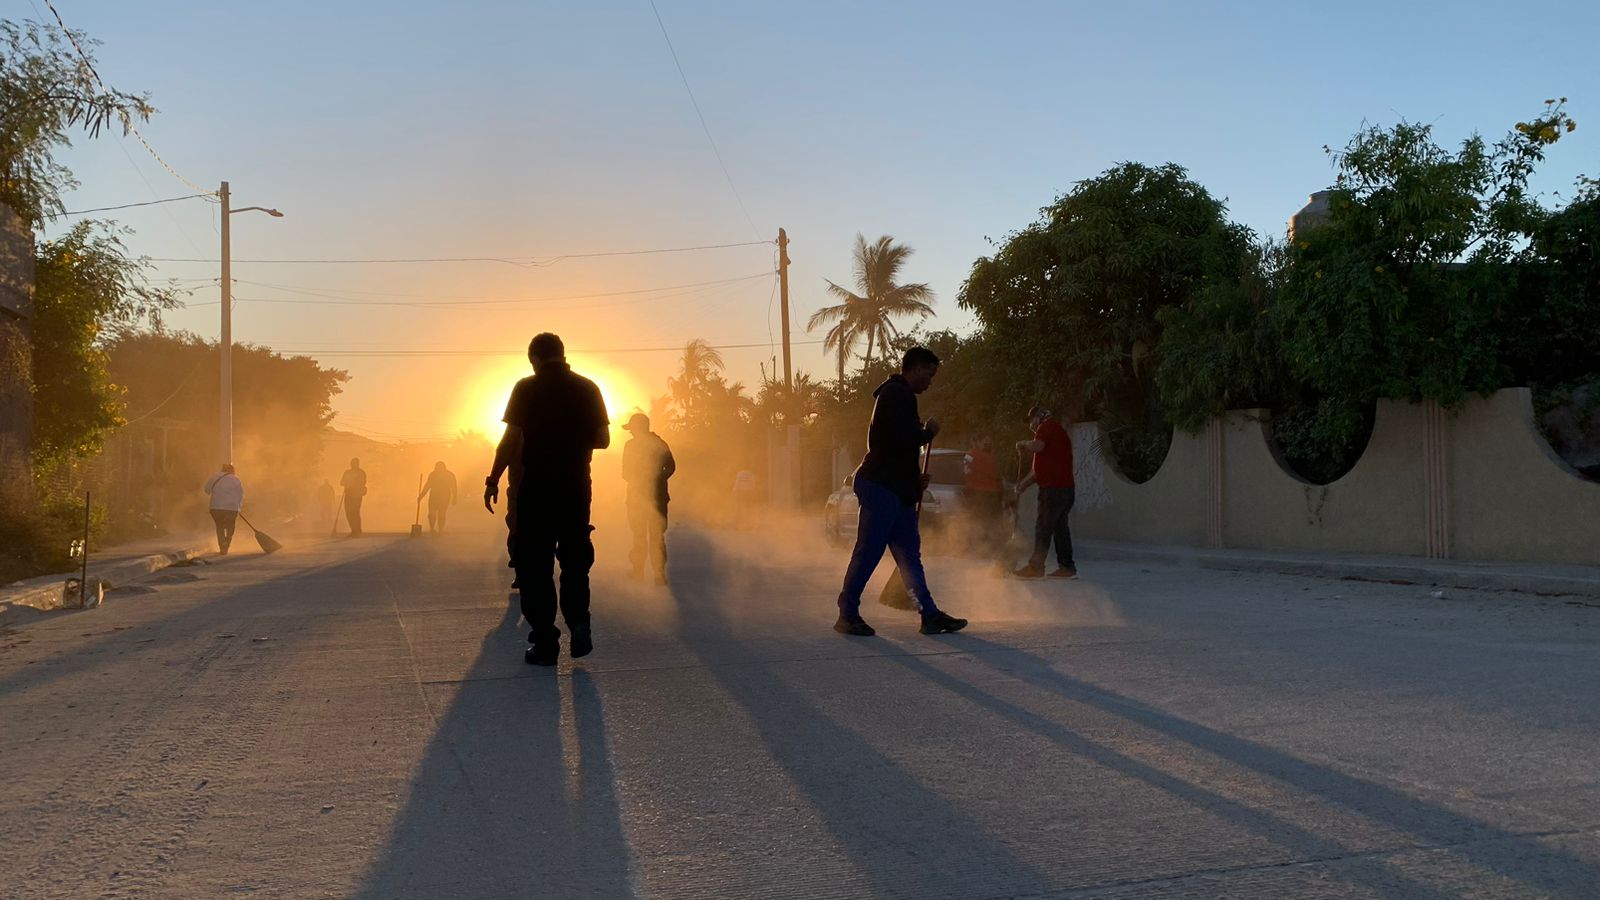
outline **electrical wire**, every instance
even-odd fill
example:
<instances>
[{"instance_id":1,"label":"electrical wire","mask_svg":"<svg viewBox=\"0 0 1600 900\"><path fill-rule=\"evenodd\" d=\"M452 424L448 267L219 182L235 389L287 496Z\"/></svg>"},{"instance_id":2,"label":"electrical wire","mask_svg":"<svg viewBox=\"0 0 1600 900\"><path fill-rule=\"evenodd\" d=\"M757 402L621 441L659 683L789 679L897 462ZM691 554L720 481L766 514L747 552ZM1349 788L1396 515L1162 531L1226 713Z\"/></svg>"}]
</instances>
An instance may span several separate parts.
<instances>
[{"instance_id":1,"label":"electrical wire","mask_svg":"<svg viewBox=\"0 0 1600 900\"><path fill-rule=\"evenodd\" d=\"M774 243L766 240L694 246L565 254L549 256L473 257L371 258L271 259L232 259L233 264L419 264L444 263L499 263L527 268L547 266L564 260L690 252L754 246ZM153 262L218 264L220 260L213 258L152 258Z\"/></svg>"},{"instance_id":2,"label":"electrical wire","mask_svg":"<svg viewBox=\"0 0 1600 900\"><path fill-rule=\"evenodd\" d=\"M122 119L125 127L167 172L192 189L208 197L214 197L216 192L207 190L184 176L162 158L139 131L128 114L122 113ZM62 17L51 0L43 0L63 32L78 54L80 60L101 90L109 94L111 92L92 64L88 55L71 29L66 26Z\"/></svg>"},{"instance_id":3,"label":"electrical wire","mask_svg":"<svg viewBox=\"0 0 1600 900\"><path fill-rule=\"evenodd\" d=\"M99 212L111 211L139 207L150 206L209 196L202 193L198 193L169 198L104 207L73 211L69 211L59 214L63 216L73 216Z\"/></svg>"},{"instance_id":4,"label":"electrical wire","mask_svg":"<svg viewBox=\"0 0 1600 900\"><path fill-rule=\"evenodd\" d=\"M740 277L670 286L619 291L557 296L526 298L492 298L445 300L395 300L346 298L334 294L288 288L240 280L236 282L299 294L303 297L234 297L236 301L295 305L340 305L369 307L378 306L413 308L472 308L622 297L636 297L640 300L669 299L674 296L688 296L701 290L742 283L771 277L771 273L764 272ZM201 306L210 304L195 303L187 306ZM653 297L640 296L651 294L662 295ZM675 291L683 292L678 294L668 294ZM583 304L586 306L607 304Z\"/></svg>"},{"instance_id":5,"label":"electrical wire","mask_svg":"<svg viewBox=\"0 0 1600 900\"><path fill-rule=\"evenodd\" d=\"M284 349L272 348L272 352L288 356L305 356L319 358L343 358L478 357L505 356L521 356L526 354L526 347L505 349L384 349L346 350ZM583 355L671 352L682 353L683 344L670 346L648 347L574 348L574 352ZM712 346L716 350L766 349L768 345L764 342L723 344ZM822 344L820 340L792 342L792 346L805 346Z\"/></svg>"},{"instance_id":6,"label":"electrical wire","mask_svg":"<svg viewBox=\"0 0 1600 900\"><path fill-rule=\"evenodd\" d=\"M675 65L710 146L728 185L743 215L753 234L759 235L760 231L755 225L737 188L708 125L680 61L655 1L649 0L652 9Z\"/></svg>"}]
</instances>

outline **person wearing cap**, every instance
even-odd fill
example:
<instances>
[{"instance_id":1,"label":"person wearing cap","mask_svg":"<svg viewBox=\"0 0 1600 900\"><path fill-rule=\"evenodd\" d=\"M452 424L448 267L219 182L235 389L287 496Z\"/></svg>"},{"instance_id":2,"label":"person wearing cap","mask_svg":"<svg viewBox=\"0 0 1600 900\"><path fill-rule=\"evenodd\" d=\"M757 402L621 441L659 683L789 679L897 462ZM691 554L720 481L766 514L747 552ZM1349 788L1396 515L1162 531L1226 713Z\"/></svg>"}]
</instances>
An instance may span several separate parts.
<instances>
[{"instance_id":1,"label":"person wearing cap","mask_svg":"<svg viewBox=\"0 0 1600 900\"><path fill-rule=\"evenodd\" d=\"M609 420L600 391L594 383L572 371L565 358L563 341L556 335L542 332L531 340L528 353L535 374L516 382L503 417L506 427L484 486L484 505L492 514L499 495L499 479L520 457L521 473L515 484L515 521L510 523L511 555L522 613L530 627L529 644L523 658L530 665L551 666L558 664L560 630L554 625L558 607L570 633L570 654L577 659L594 651L591 626L589 574L595 557L590 520L592 497L591 465L593 452L610 446ZM555 563L561 564L559 594L555 580Z\"/></svg>"},{"instance_id":2,"label":"person wearing cap","mask_svg":"<svg viewBox=\"0 0 1600 900\"><path fill-rule=\"evenodd\" d=\"M676 471L675 461L669 447L661 437L651 431L648 416L635 412L624 427L632 437L623 447L622 474L627 486L627 513L632 536L632 547L630 553L631 575L634 580L644 580L646 560L651 564L657 585L666 585L667 551L665 537L668 521L668 481Z\"/></svg>"},{"instance_id":3,"label":"person wearing cap","mask_svg":"<svg viewBox=\"0 0 1600 900\"><path fill-rule=\"evenodd\" d=\"M203 490L209 495L209 513L214 522L220 555L228 555L244 497L244 489L233 465L224 462L217 473L208 478Z\"/></svg>"},{"instance_id":4,"label":"person wearing cap","mask_svg":"<svg viewBox=\"0 0 1600 900\"><path fill-rule=\"evenodd\" d=\"M1046 576L1044 567L1050 546L1054 541L1058 567L1049 573L1049 577L1071 579L1077 577L1068 519L1075 500L1072 442L1066 430L1049 409L1036 405L1028 411L1027 422L1033 433L1033 439L1016 442L1017 450L1033 453L1031 471L1017 485L1016 491L1019 496L1029 485L1038 484L1038 496L1034 548L1028 563L1013 572L1017 577L1036 578Z\"/></svg>"}]
</instances>

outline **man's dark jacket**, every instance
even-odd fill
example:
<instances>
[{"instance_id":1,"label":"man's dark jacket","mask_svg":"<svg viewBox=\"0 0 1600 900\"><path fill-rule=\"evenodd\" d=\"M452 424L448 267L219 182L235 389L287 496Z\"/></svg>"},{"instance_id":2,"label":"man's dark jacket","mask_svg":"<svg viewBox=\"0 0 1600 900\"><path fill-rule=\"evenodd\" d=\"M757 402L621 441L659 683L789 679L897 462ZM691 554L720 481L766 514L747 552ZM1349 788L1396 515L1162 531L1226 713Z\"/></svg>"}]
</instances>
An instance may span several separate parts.
<instances>
[{"instance_id":1,"label":"man's dark jacket","mask_svg":"<svg viewBox=\"0 0 1600 900\"><path fill-rule=\"evenodd\" d=\"M856 473L857 479L864 478L891 490L907 505L915 505L922 495L919 449L931 440L918 415L916 395L903 375L897 374L887 379L874 391L875 403L869 430L866 455Z\"/></svg>"}]
</instances>

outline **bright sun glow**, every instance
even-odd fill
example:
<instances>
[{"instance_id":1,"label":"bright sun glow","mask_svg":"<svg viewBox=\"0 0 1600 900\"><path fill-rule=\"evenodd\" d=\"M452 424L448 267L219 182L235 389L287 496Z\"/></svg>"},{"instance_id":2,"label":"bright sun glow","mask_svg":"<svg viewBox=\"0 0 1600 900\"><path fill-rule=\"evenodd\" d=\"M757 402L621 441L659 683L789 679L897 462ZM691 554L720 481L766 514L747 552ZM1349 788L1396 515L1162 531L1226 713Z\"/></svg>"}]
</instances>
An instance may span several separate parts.
<instances>
[{"instance_id":1,"label":"bright sun glow","mask_svg":"<svg viewBox=\"0 0 1600 900\"><path fill-rule=\"evenodd\" d=\"M512 388L518 380L531 374L531 369L526 360L507 358L486 364L467 388L462 406L466 413L458 428L481 431L491 442L498 441L503 429L502 417ZM647 407L646 396L628 375L596 361L575 355L569 358L574 370L594 382L599 387L612 423L614 444L621 425L632 410Z\"/></svg>"}]
</instances>

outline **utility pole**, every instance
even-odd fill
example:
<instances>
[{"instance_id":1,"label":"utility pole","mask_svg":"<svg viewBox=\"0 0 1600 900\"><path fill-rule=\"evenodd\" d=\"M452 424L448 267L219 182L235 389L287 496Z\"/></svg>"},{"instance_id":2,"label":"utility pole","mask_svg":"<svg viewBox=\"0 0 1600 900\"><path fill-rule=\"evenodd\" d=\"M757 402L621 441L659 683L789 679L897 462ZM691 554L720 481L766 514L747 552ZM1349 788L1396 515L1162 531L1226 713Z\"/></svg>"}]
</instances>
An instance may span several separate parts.
<instances>
[{"instance_id":1,"label":"utility pole","mask_svg":"<svg viewBox=\"0 0 1600 900\"><path fill-rule=\"evenodd\" d=\"M221 206L220 227L221 242L220 253L220 302L221 314L219 344L220 366L219 447L222 463L232 463L232 374L231 289L230 196L229 182L223 181L220 186L219 197Z\"/></svg>"},{"instance_id":2,"label":"utility pole","mask_svg":"<svg viewBox=\"0 0 1600 900\"><path fill-rule=\"evenodd\" d=\"M788 270L790 260L787 252L788 240L785 229L780 228L778 233L779 261L779 273L782 323L783 365L786 393L793 400L793 382L792 378Z\"/></svg>"}]
</instances>

